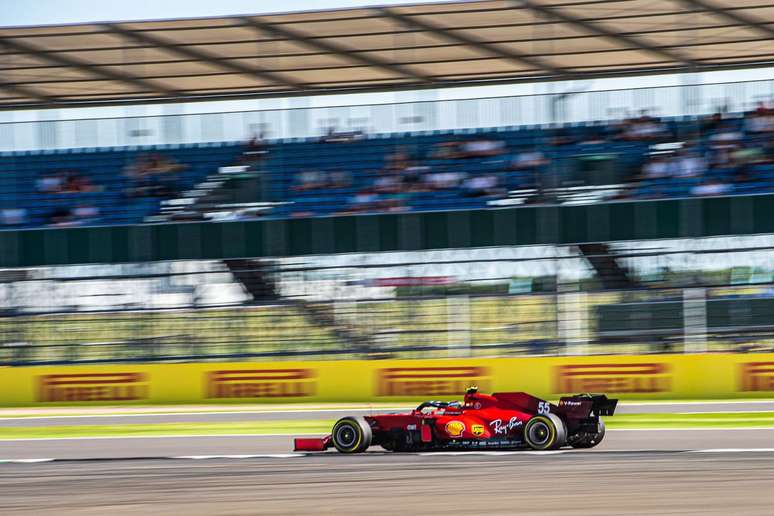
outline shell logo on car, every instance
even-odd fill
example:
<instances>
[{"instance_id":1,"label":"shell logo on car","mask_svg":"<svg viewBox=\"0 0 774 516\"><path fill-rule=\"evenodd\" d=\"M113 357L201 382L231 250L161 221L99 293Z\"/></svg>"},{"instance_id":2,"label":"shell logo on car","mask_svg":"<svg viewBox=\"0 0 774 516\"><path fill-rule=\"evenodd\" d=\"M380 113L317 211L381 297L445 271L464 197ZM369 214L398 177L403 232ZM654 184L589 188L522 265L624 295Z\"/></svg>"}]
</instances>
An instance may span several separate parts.
<instances>
[{"instance_id":1,"label":"shell logo on car","mask_svg":"<svg viewBox=\"0 0 774 516\"><path fill-rule=\"evenodd\" d=\"M451 437L458 437L462 435L466 427L464 423L460 421L456 420L452 420L445 425L445 430L447 434Z\"/></svg>"},{"instance_id":2,"label":"shell logo on car","mask_svg":"<svg viewBox=\"0 0 774 516\"><path fill-rule=\"evenodd\" d=\"M474 436L479 437L483 435L484 435L485 430L485 426L479 424L475 424L471 426L471 431Z\"/></svg>"}]
</instances>

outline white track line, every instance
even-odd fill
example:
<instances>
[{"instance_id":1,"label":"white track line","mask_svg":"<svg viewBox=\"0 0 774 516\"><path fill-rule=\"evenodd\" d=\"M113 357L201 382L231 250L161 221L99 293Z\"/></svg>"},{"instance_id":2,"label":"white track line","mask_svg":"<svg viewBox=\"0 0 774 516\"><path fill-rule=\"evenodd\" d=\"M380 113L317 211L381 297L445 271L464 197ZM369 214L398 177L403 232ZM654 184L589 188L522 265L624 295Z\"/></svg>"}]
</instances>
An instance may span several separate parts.
<instances>
[{"instance_id":1,"label":"white track line","mask_svg":"<svg viewBox=\"0 0 774 516\"><path fill-rule=\"evenodd\" d=\"M58 460L55 458L30 458L26 459L14 459L6 460L0 459L0 464L9 463L33 463L52 462Z\"/></svg>"},{"instance_id":2,"label":"white track line","mask_svg":"<svg viewBox=\"0 0 774 516\"><path fill-rule=\"evenodd\" d=\"M769 453L774 452L774 448L719 448L717 449L687 450L692 453Z\"/></svg>"},{"instance_id":3,"label":"white track line","mask_svg":"<svg viewBox=\"0 0 774 516\"><path fill-rule=\"evenodd\" d=\"M241 459L264 458L287 458L302 457L306 455L302 453L288 453L284 454L259 454L237 455L190 455L166 457L164 458L173 459L188 459L197 460L220 459Z\"/></svg>"},{"instance_id":4,"label":"white track line","mask_svg":"<svg viewBox=\"0 0 774 516\"><path fill-rule=\"evenodd\" d=\"M725 428L721 426L715 427L699 427L677 428L616 428L612 429L608 428L605 432L647 432L684 431L769 431L774 430L774 427L753 426L749 427L731 427Z\"/></svg>"}]
</instances>

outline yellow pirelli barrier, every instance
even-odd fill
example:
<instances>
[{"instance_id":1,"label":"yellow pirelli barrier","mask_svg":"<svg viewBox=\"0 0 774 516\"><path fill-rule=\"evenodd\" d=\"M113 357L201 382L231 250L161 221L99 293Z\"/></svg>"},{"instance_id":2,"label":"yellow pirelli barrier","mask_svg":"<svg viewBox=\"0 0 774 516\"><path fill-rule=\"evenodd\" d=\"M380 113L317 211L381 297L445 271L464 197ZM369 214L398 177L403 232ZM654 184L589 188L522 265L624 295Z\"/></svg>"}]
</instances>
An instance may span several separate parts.
<instances>
[{"instance_id":1,"label":"yellow pirelli barrier","mask_svg":"<svg viewBox=\"0 0 774 516\"><path fill-rule=\"evenodd\" d=\"M699 355L662 355L430 360L205 363L0 368L0 406L65 405L116 405L120 404L344 402L393 401L458 397L473 383L483 391L523 390L551 399L567 393L602 392L624 399L689 399L774 397L774 354L703 354Z\"/></svg>"}]
</instances>

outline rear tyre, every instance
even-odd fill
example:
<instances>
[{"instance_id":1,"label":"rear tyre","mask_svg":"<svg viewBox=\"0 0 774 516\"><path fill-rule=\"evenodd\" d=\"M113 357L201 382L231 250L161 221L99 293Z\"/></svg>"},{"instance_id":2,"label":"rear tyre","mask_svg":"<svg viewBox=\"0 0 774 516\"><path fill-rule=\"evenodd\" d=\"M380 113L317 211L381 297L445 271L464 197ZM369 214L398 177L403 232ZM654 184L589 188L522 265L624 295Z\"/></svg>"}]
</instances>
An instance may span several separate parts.
<instances>
[{"instance_id":1,"label":"rear tyre","mask_svg":"<svg viewBox=\"0 0 774 516\"><path fill-rule=\"evenodd\" d=\"M605 433L605 426L604 422L600 419L598 423L598 429L595 434L591 434L576 442L572 444L573 448L585 449L592 448L596 446L603 440Z\"/></svg>"},{"instance_id":2,"label":"rear tyre","mask_svg":"<svg viewBox=\"0 0 774 516\"><path fill-rule=\"evenodd\" d=\"M566 428L564 423L557 415L548 413L550 414L535 416L528 421L524 428L524 437L525 441L530 448L534 450L551 450L559 448L566 444Z\"/></svg>"},{"instance_id":3,"label":"rear tyre","mask_svg":"<svg viewBox=\"0 0 774 516\"><path fill-rule=\"evenodd\" d=\"M372 439L372 431L370 426L366 420L362 417L345 417L336 422L332 430L331 436L333 444L338 451L342 453L359 453L364 451L371 445Z\"/></svg>"}]
</instances>

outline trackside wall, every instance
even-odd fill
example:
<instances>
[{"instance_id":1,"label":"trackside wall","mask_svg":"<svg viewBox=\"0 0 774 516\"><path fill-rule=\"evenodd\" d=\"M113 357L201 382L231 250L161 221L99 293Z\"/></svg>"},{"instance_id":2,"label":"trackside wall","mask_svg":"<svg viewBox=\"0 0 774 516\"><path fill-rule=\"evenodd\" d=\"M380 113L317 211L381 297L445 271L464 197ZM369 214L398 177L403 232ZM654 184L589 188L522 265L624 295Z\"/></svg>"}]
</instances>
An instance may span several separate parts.
<instances>
[{"instance_id":1,"label":"trackside wall","mask_svg":"<svg viewBox=\"0 0 774 516\"><path fill-rule=\"evenodd\" d=\"M625 399L693 399L774 397L774 354L701 354L693 355L601 356L479 359L291 362L192 363L188 364L128 364L122 365L0 368L0 406L112 405L135 404L297 402L368 402L456 398L470 385L475 383L483 391L525 390L550 399L566 393L603 392Z\"/></svg>"}]
</instances>

